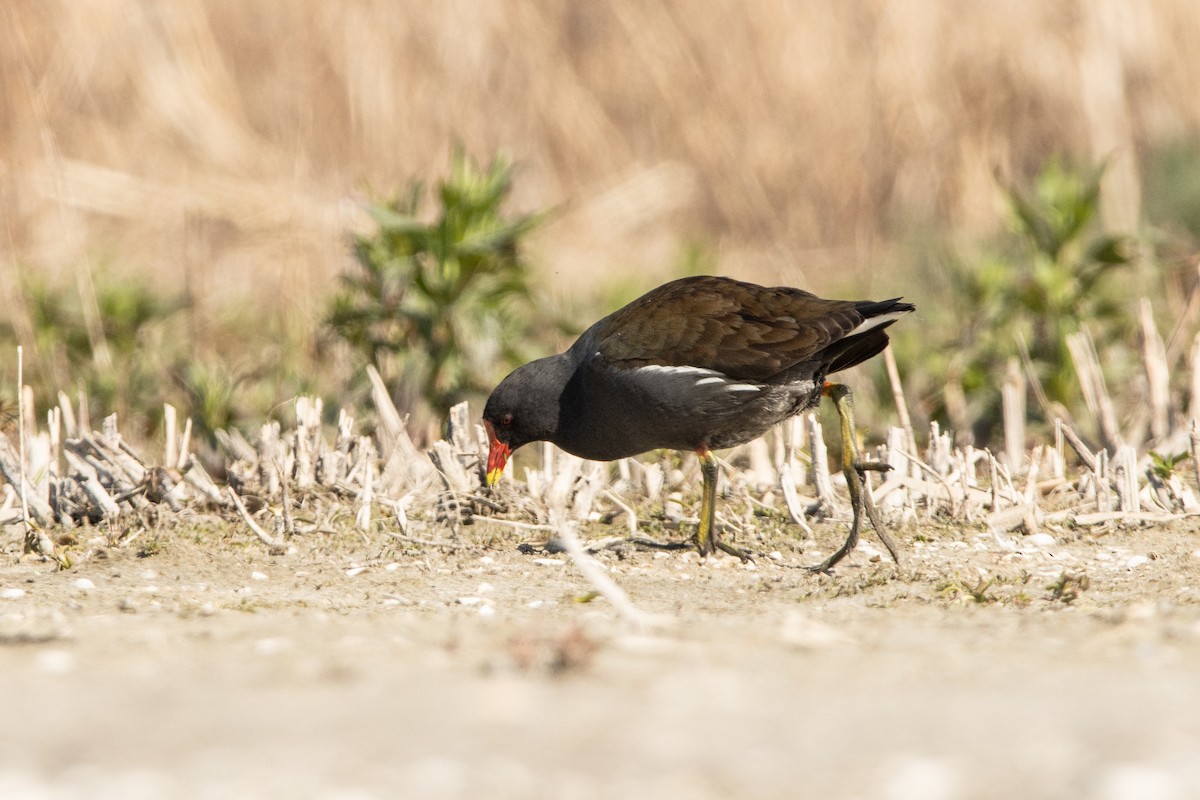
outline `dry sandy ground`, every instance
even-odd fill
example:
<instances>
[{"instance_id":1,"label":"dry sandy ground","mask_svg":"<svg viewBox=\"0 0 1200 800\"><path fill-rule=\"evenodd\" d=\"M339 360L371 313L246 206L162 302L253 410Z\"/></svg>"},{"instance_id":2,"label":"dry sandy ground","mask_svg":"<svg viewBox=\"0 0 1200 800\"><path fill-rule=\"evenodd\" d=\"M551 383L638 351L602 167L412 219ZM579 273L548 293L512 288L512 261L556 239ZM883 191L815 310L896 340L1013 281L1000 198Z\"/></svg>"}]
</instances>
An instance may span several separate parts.
<instances>
[{"instance_id":1,"label":"dry sandy ground","mask_svg":"<svg viewBox=\"0 0 1200 800\"><path fill-rule=\"evenodd\" d=\"M271 557L239 530L170 532L94 555L66 573L20 555L11 530L0 576L0 798L898 798L1107 798L1123 800L1200 797L1200 537L1192 526L1056 532L1054 543L1023 538L1009 551L975 530L902 531L905 562L899 569L860 550L832 577L793 568L817 558L786 543L751 569L726 556L706 562L684 553L604 553L599 557L639 606L670 618L661 630L634 631L602 597L585 603L590 586L564 557L518 554L510 534L489 548L473 543L456 552L387 551L355 534L301 539L288 555ZM843 530L826 524L816 534L829 547Z\"/></svg>"}]
</instances>

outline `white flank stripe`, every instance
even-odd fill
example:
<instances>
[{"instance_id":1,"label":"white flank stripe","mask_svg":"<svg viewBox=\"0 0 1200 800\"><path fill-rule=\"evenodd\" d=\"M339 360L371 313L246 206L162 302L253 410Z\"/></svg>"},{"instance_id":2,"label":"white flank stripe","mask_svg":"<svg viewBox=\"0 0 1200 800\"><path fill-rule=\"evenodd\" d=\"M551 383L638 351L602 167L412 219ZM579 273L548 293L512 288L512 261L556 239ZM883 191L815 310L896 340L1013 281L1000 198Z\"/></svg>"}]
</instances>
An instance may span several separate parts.
<instances>
[{"instance_id":1,"label":"white flank stripe","mask_svg":"<svg viewBox=\"0 0 1200 800\"><path fill-rule=\"evenodd\" d=\"M674 366L648 365L635 369L648 373L661 373L673 376L692 376L698 378L702 376L715 378L717 380L724 380L723 376L715 371L698 367L686 366Z\"/></svg>"}]
</instances>

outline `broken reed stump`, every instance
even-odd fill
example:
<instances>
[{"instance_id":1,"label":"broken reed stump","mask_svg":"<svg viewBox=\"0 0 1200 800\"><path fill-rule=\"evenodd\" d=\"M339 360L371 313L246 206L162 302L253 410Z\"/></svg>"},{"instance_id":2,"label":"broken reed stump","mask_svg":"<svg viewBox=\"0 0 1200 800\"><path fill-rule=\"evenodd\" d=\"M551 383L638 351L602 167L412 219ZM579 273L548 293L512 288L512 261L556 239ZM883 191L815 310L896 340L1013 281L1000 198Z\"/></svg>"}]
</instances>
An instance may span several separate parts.
<instances>
[{"instance_id":1,"label":"broken reed stump","mask_svg":"<svg viewBox=\"0 0 1200 800\"><path fill-rule=\"evenodd\" d=\"M539 468L508 471L495 494L484 489L487 437L465 403L449 413L446 437L419 450L377 372L368 370L378 425L372 436L358 435L352 415L340 410L335 425L325 425L319 398L296 398L293 426L274 419L260 426L252 443L236 430L216 432L229 485L219 485L190 450L191 422L165 407L163 464L156 464L121 438L115 415L104 418L100 431L89 430L86 404L74 409L66 395L46 414L47 431L30 433L24 465L19 451L0 433L0 473L10 487L20 487L29 511L12 511L13 489L0 509L0 524L28 518L39 530L199 509L245 524L271 552L285 551L289 537L319 529L300 508L349 502L356 527L367 536L389 526L456 526L502 513L545 522L552 517L572 523L624 517L633 532L642 508L679 507L663 512L671 525L686 521L686 474L696 463L685 459L681 469L662 459L625 459L614 465L582 461L544 444ZM893 522L938 517L967 521L986 520L995 533L1014 523L1029 532L1055 511L1044 504L1048 486L1076 503L1075 511L1107 520L1141 520L1146 513L1195 513L1196 493L1173 476L1156 480L1132 447L1112 444L1122 442L1093 347L1085 334L1075 340L1072 356L1090 372L1082 381L1105 431L1104 446L1094 453L1065 421L1056 422L1054 445L1024 449L1024 375L1012 367L1005 388L1006 448L1003 460L971 447L956 447L951 433L932 423L923 452L903 425L892 430L876 455L894 468L875 492L880 508ZM769 437L728 453L724 460L751 468L741 472L727 464L727 483L757 506L778 508L808 532L808 517L821 505L836 516L845 488L830 471L821 428L814 413L794 418ZM1062 451L1073 449L1083 470L1068 478ZM1161 421L1161 399L1155 399L1146 424L1157 431ZM1142 318L1146 353L1158 351L1150 325ZM1200 464L1200 434L1194 424L1188 444ZM892 375L894 400L904 403L898 375ZM798 454L806 439L811 458ZM22 419L35 417L23 408Z\"/></svg>"}]
</instances>

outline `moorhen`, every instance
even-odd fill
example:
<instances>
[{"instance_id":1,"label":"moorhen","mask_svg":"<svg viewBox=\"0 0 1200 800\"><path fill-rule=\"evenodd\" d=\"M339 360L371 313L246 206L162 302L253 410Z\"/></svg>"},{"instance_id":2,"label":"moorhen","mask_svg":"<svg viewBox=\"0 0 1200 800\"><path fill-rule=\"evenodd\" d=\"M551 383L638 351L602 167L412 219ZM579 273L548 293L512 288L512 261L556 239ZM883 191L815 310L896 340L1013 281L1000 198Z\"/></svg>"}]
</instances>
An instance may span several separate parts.
<instances>
[{"instance_id":1,"label":"moorhen","mask_svg":"<svg viewBox=\"0 0 1200 800\"><path fill-rule=\"evenodd\" d=\"M862 485L862 469L881 467L858 460L850 394L843 385L826 383L826 376L857 364L883 351L889 341L884 329L915 307L898 299L878 301L831 301L792 287L765 287L724 277L696 276L665 283L594 324L565 352L518 367L499 384L488 399L483 416L490 443L486 482L494 486L513 450L533 441L548 441L583 459L610 461L660 448L696 451L703 475L702 505L695 545L703 556L717 548L745 559L749 556L720 539L714 522L718 463L711 451L748 442L783 420L818 404L824 394L833 398L841 419L843 462L853 505L851 534L841 549L814 570L828 570L856 545L861 513L865 511L895 558L895 552Z\"/></svg>"}]
</instances>

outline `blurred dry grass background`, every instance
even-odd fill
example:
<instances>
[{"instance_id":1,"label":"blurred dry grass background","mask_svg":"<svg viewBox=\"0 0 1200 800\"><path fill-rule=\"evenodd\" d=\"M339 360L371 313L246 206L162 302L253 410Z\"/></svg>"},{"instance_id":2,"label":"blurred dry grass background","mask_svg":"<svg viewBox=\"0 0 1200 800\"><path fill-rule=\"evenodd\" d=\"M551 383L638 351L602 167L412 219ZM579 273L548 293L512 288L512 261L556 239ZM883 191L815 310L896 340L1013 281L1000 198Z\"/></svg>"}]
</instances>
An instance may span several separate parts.
<instances>
[{"instance_id":1,"label":"blurred dry grass background","mask_svg":"<svg viewBox=\"0 0 1200 800\"><path fill-rule=\"evenodd\" d=\"M688 267L714 268L737 277L796 285L829 295L906 296L928 311L948 306L937 247L982 242L1006 226L998 185L1027 183L1053 153L1079 165L1107 162L1101 203L1105 229L1136 232L1154 202L1175 194L1145 190L1145 175L1166 175L1194 213L1192 241L1200 235L1200 192L1160 154L1180 144L1200 176L1200 16L1192 0L1067 0L844 2L577 3L560 0L514 3L290 2L9 0L0 10L0 219L0 321L27 343L59 329L37 318L25 276L47 277L77 302L88 332L81 347L109 387L101 405L129 394L125 411L177 401L216 425L266 412L292 393L334 394L360 366L323 349L314 334L339 276L352 262L347 232L371 227L364 203L420 179L432 183L444 175L456 145L483 163L502 151L516 162L512 213L552 210L530 241L532 261L551 300L587 319ZM138 373L116 371L104 337L105 306L135 295L112 281L149 287L189 310L184 316L153 309L129 338ZM68 390L93 379L65 374L61 345L29 352L26 373ZM941 395L940 373L925 392ZM943 323L923 316L926 334Z\"/></svg>"},{"instance_id":2,"label":"blurred dry grass background","mask_svg":"<svg viewBox=\"0 0 1200 800\"><path fill-rule=\"evenodd\" d=\"M344 231L360 221L360 192L439 175L456 140L481 159L505 149L519 166L514 196L521 209L560 209L536 240L538 262L562 286L612 275L665 277L682 242L699 238L718 246L723 272L831 290L856 273L863 292L904 289L871 269L904 225L937 225L973 237L999 224L993 176L1027 176L1053 151L1110 162L1105 221L1129 229L1138 221L1141 159L1153 143L1196 136L1199 129L1200 17L1192 0L1056 0L804 3L716 1L704 4L613 2L272 3L200 0L170 2L11 0L0 13L0 213L4 221L2 268L73 272L98 259L190 291L200 305L253 296L298 311L311 310L347 261Z\"/></svg>"}]
</instances>

